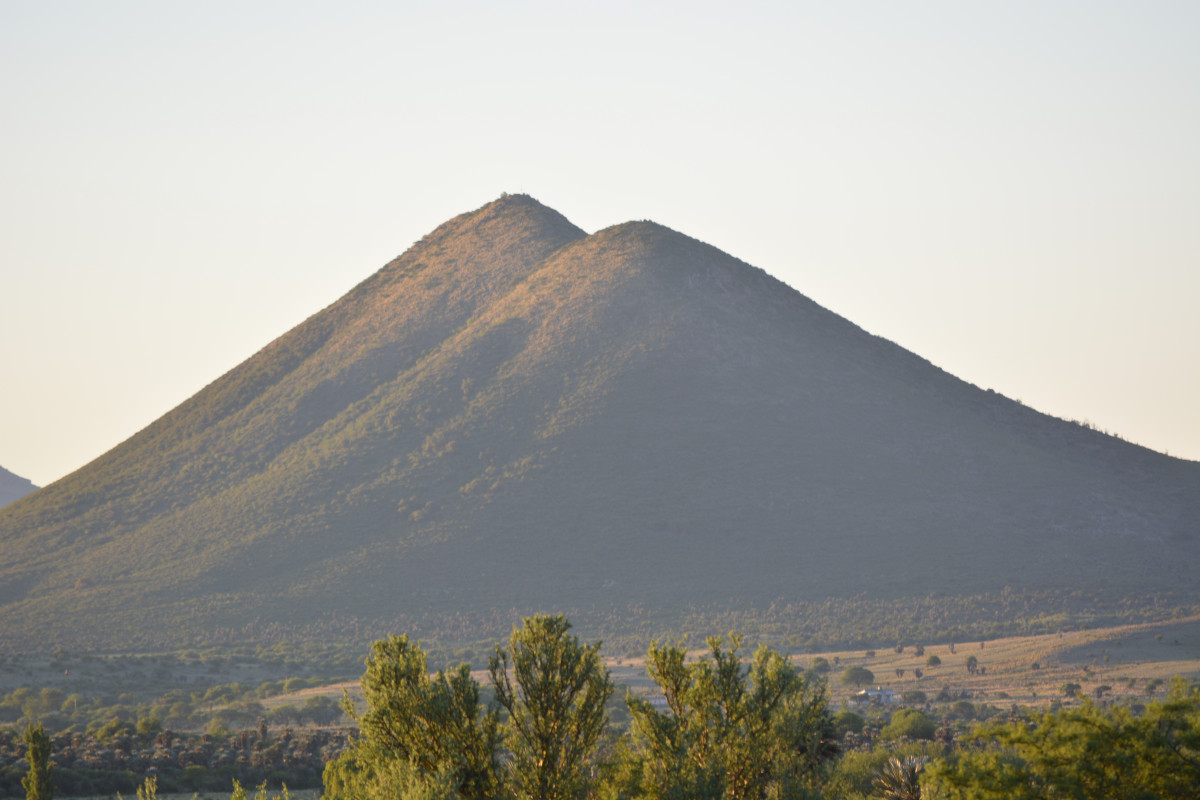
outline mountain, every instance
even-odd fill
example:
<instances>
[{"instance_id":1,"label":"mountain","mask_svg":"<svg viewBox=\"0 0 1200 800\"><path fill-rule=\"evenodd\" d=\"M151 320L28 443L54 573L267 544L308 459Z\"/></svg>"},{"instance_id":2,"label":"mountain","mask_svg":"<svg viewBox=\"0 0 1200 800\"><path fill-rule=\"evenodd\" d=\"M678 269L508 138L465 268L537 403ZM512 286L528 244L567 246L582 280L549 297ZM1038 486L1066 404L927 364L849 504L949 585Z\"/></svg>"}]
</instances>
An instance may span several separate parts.
<instances>
[{"instance_id":1,"label":"mountain","mask_svg":"<svg viewBox=\"0 0 1200 800\"><path fill-rule=\"evenodd\" d=\"M38 488L29 480L0 467L0 506L6 505L34 491Z\"/></svg>"},{"instance_id":2,"label":"mountain","mask_svg":"<svg viewBox=\"0 0 1200 800\"><path fill-rule=\"evenodd\" d=\"M198 640L218 629L471 612L488 608L614 608L632 602L664 611L715 602L755 605L783 597L903 597L990 590L1105 587L1116 595L1141 596L1166 588L1195 595L1200 569L1200 464L1171 458L979 389L830 312L763 272L694 239L650 222L628 222L589 235L528 196L507 196L444 224L342 297L95 462L0 512L0 610L8 643L58 641L110 647L155 633L163 642Z\"/></svg>"}]
</instances>

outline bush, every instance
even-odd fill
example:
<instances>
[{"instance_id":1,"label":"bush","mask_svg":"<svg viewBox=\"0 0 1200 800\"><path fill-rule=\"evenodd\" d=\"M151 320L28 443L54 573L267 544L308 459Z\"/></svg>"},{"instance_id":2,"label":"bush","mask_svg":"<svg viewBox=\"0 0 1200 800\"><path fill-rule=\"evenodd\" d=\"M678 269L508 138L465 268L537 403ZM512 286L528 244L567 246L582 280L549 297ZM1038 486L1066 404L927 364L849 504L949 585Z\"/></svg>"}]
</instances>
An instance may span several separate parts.
<instances>
[{"instance_id":1,"label":"bush","mask_svg":"<svg viewBox=\"0 0 1200 800\"><path fill-rule=\"evenodd\" d=\"M205 733L211 736L219 738L223 738L227 737L231 734L230 730L225 721L218 717L213 717L205 728ZM189 765L188 769L192 769Z\"/></svg>"},{"instance_id":2,"label":"bush","mask_svg":"<svg viewBox=\"0 0 1200 800\"><path fill-rule=\"evenodd\" d=\"M149 739L155 737L163 728L161 722L153 717L146 716L139 719L136 725L136 733L144 739Z\"/></svg>"},{"instance_id":3,"label":"bush","mask_svg":"<svg viewBox=\"0 0 1200 800\"><path fill-rule=\"evenodd\" d=\"M848 732L861 733L865 724L865 720L860 715L848 710L842 710L833 716L833 723L839 737L843 737Z\"/></svg>"},{"instance_id":4,"label":"bush","mask_svg":"<svg viewBox=\"0 0 1200 800\"><path fill-rule=\"evenodd\" d=\"M937 744L924 742L905 742L887 748L881 747L870 750L852 750L845 753L834 765L822 796L833 798L845 798L849 800L863 800L880 797L874 785L876 777L890 758L923 757L933 760L945 757L945 748Z\"/></svg>"},{"instance_id":5,"label":"bush","mask_svg":"<svg viewBox=\"0 0 1200 800\"><path fill-rule=\"evenodd\" d=\"M927 697L926 693L920 690L910 690L903 693L902 698L903 702L914 705L919 705L927 703Z\"/></svg>"},{"instance_id":6,"label":"bush","mask_svg":"<svg viewBox=\"0 0 1200 800\"><path fill-rule=\"evenodd\" d=\"M951 707L951 711L954 715L966 720L974 719L976 715L976 710L973 704L965 700L960 700L953 703Z\"/></svg>"},{"instance_id":7,"label":"bush","mask_svg":"<svg viewBox=\"0 0 1200 800\"><path fill-rule=\"evenodd\" d=\"M96 739L102 742L109 742L120 737L133 735L136 731L135 726L131 723L114 716L107 723L95 730L94 735Z\"/></svg>"},{"instance_id":8,"label":"bush","mask_svg":"<svg viewBox=\"0 0 1200 800\"><path fill-rule=\"evenodd\" d=\"M920 711L913 709L899 709L894 712L890 723L881 730L880 735L882 739L893 740L901 738L933 740L936 729L936 725Z\"/></svg>"}]
</instances>

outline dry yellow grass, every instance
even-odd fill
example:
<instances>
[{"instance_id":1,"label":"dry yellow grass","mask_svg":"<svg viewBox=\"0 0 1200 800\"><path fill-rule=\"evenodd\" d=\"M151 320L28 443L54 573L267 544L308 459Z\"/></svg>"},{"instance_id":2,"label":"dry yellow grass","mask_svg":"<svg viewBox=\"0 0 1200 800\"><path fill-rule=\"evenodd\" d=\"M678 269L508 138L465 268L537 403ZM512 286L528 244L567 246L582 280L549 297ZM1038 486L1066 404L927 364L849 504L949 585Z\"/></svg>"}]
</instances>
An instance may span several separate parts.
<instances>
[{"instance_id":1,"label":"dry yellow grass","mask_svg":"<svg viewBox=\"0 0 1200 800\"><path fill-rule=\"evenodd\" d=\"M1046 707L1053 699L1064 699L1060 689L1067 682L1080 684L1083 693L1091 697L1098 686L1111 686L1105 698L1131 702L1147 700L1146 685L1157 678L1167 683L1174 674L1200 680L1200 615L1172 621L1042 635L956 643L952 653L949 645L927 645L921 657L910 644L900 654L891 649L878 649L871 658L863 650L826 652L791 657L796 666L807 669L818 656L831 662L830 687L835 706L858 690L839 685L840 673L850 666L865 666L876 675L876 685L902 692L921 689L931 700L946 685L955 693L969 691L974 699L1003 707L1013 704ZM645 658L605 658L615 683L645 697L657 693L645 670ZM361 694L357 681L312 688L264 700L268 709L286 703L299 706L311 696L328 696L339 700L344 689L361 705ZM973 654L983 671L970 675L964 664ZM485 670L476 670L472 676L485 686L488 678ZM926 660L933 654L942 660L941 666L926 667ZM703 648L692 650L694 658L704 654ZM915 676L916 669L924 671L921 679Z\"/></svg>"},{"instance_id":2,"label":"dry yellow grass","mask_svg":"<svg viewBox=\"0 0 1200 800\"><path fill-rule=\"evenodd\" d=\"M1147 683L1159 678L1167 683L1174 674L1200 680L1200 617L1190 617L1179 620L1045 635L957 643L952 653L949 645L926 646L924 656L917 656L911 645L898 654L892 649L879 649L873 658L860 651L842 651L795 657L797 665L807 666L820 654L834 664L830 677L835 700L847 697L856 690L838 685L839 673L850 666L863 665L875 673L877 685L901 691L922 690L932 699L944 685L956 692L969 691L977 699L995 704L1048 705L1053 698L1062 699L1061 686L1076 682L1089 697L1100 685L1112 687L1106 698L1145 701ZM974 655L982 671L969 675L965 662ZM924 664L931 654L941 659L941 666L928 667ZM915 677L915 669L923 670L923 678ZM1126 679L1135 679L1131 687Z\"/></svg>"}]
</instances>

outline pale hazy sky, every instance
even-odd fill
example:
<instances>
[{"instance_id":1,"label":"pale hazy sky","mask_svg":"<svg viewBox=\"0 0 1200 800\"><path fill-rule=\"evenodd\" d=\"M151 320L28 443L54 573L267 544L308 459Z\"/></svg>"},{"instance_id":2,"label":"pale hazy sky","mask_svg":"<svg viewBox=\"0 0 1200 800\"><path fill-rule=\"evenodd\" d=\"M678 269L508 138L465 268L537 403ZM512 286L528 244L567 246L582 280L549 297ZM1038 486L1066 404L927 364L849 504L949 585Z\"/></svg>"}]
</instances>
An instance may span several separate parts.
<instances>
[{"instance_id":1,"label":"pale hazy sky","mask_svg":"<svg viewBox=\"0 0 1200 800\"><path fill-rule=\"evenodd\" d=\"M1200 458L1200 2L801 2L677 3L131 2L0 2L0 465L44 486L116 445L360 281L441 222L509 192L527 192L589 231L631 219L653 219L759 266L830 309L973 383L1058 416L1085 420L1155 449Z\"/></svg>"}]
</instances>

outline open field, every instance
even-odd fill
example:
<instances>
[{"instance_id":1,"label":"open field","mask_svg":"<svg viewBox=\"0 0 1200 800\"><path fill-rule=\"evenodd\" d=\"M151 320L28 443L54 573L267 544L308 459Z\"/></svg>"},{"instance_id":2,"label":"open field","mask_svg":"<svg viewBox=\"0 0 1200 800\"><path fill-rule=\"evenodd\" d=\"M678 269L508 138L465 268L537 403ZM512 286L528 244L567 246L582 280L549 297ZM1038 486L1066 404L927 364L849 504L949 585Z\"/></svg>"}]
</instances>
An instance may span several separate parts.
<instances>
[{"instance_id":1,"label":"open field","mask_svg":"<svg viewBox=\"0 0 1200 800\"><path fill-rule=\"evenodd\" d=\"M1069 682L1081 685L1080 695L1094 696L1097 687L1109 686L1103 697L1109 701L1135 703L1147 700L1146 686L1157 679L1164 683L1155 691L1161 694L1174 674L1200 681L1200 615L1172 621L961 643L924 647L924 655L917 656L915 643L907 643L899 654L892 648L873 651L845 650L791 656L793 663L806 669L822 657L830 663L829 681L835 708L860 688L840 685L840 673L852 666L864 666L877 677L873 684L901 692L921 690L932 700L946 686L951 693L1005 708L1012 704L1042 708L1065 699L1060 688ZM656 691L645 670L645 658L609 657L605 660L616 684L644 697ZM267 707L289 703L300 706L309 697L322 695L340 698L344 689L357 699L358 682L346 682L280 695L264 702ZM981 669L971 675L964 665L974 655ZM482 684L487 686L487 671L477 670L472 674ZM927 666L928 658L936 655L941 665ZM698 658L704 651L697 647L693 652Z\"/></svg>"},{"instance_id":2,"label":"open field","mask_svg":"<svg viewBox=\"0 0 1200 800\"><path fill-rule=\"evenodd\" d=\"M1110 686L1104 698L1125 702L1145 702L1147 684L1158 678L1167 684L1174 674L1200 680L1200 616L1179 620L1046 635L965 642L955 645L953 653L948 645L926 647L924 656L917 656L911 644L898 654L894 649L878 650L873 657L862 651L845 651L820 654L833 664L830 683L835 698L847 698L857 689L840 685L838 677L848 666L865 666L876 675L876 685L901 691L923 690L931 699L946 685L955 693L971 692L971 696L1000 706L1011 704L1045 706L1055 699L1064 699L1060 688L1068 682L1081 685L1081 694L1093 695L1097 687ZM974 674L968 672L965 661L973 655L981 669ZM794 660L801 665L810 665L817 656L800 656ZM928 658L935 655L942 661L939 667L925 666ZM917 669L924 671L921 679L914 676Z\"/></svg>"}]
</instances>

